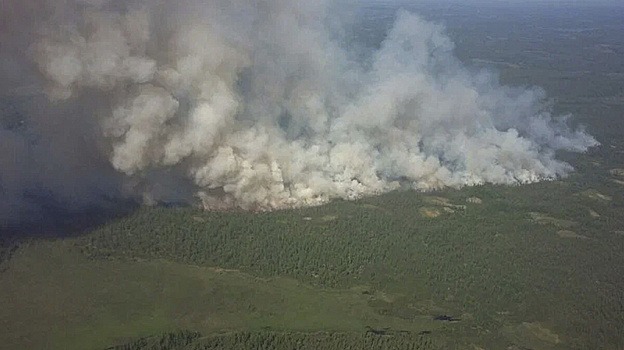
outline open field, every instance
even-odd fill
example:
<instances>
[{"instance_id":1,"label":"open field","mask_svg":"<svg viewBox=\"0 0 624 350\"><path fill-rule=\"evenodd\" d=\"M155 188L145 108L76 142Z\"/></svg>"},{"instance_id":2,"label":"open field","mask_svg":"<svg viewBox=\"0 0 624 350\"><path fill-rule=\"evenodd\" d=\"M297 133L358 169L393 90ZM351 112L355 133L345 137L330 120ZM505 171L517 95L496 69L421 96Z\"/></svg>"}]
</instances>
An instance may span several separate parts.
<instances>
[{"instance_id":1,"label":"open field","mask_svg":"<svg viewBox=\"0 0 624 350\"><path fill-rule=\"evenodd\" d=\"M399 318L381 315L369 303L379 297L374 294L363 294L360 288L341 290L326 290L312 287L287 278L260 278L234 270L184 265L160 260L142 261L104 260L91 262L72 245L67 243L38 243L17 253L10 263L9 271L2 278L3 291L2 306L3 347L16 348L20 347L70 349L99 348L140 335L150 335L178 328L190 328L209 333L220 333L243 329L255 331L269 330L280 331L331 330L335 332L360 331L368 325L375 326L379 325L417 333L425 329L437 329L441 327L426 317L409 321Z\"/></svg>"}]
</instances>

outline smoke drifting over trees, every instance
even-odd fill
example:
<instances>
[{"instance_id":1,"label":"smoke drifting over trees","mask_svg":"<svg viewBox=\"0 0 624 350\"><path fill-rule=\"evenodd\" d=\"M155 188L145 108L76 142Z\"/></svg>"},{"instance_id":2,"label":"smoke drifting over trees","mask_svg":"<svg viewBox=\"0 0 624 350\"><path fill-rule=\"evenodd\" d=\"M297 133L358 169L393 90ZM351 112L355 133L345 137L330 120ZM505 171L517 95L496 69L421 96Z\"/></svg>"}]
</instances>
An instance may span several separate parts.
<instances>
[{"instance_id":1,"label":"smoke drifting over trees","mask_svg":"<svg viewBox=\"0 0 624 350\"><path fill-rule=\"evenodd\" d=\"M0 217L4 220L39 211L36 193L45 193L59 202L77 206L96 202L103 196L135 196L147 202L185 200L194 195L207 209L236 208L263 210L321 204L333 198L351 199L388 191L405 184L421 190L489 183L510 184L527 183L566 175L572 167L554 158L555 150L584 151L598 142L582 130L571 130L564 119L552 115L543 90L501 86L494 72L468 70L453 54L453 44L442 27L401 11L380 48L369 57L360 57L344 34L343 14L330 1L276 0L240 1L109 1L105 0L9 1L1 20L2 60L0 154ZM9 104L17 106L19 118L14 116Z\"/></svg>"}]
</instances>

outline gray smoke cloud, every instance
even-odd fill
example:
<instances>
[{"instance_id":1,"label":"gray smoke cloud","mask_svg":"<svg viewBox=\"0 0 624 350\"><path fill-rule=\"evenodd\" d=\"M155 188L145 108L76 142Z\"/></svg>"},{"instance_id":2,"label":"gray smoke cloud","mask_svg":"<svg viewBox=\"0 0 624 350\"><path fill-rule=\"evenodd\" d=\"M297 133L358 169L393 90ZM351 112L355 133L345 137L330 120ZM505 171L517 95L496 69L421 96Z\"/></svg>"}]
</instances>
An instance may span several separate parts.
<instances>
[{"instance_id":1,"label":"gray smoke cloud","mask_svg":"<svg viewBox=\"0 0 624 350\"><path fill-rule=\"evenodd\" d=\"M571 166L555 158L556 150L584 151L598 142L582 130L568 128L565 118L553 116L542 89L501 86L494 72L469 70L453 55L454 46L442 27L410 13L400 12L380 48L366 58L359 57L345 35L344 13L330 1L276 0L238 1L151 1L67 0L37 4L29 30L19 23L10 35L32 63L31 74L34 86L41 86L48 100L39 104L28 133L4 130L0 155L2 195L19 204L24 187L19 178L34 171L25 154L40 152L24 135L33 133L49 141L45 164L60 164L49 176L81 182L71 186L37 175L37 182L63 196L78 197L95 189L120 188L121 193L141 196L147 204L167 199L180 188L194 193L206 209L241 208L251 210L266 210L322 204L334 198L352 199L386 192L408 184L418 191L489 183L520 184L562 177L572 170ZM14 7L29 6L24 0Z\"/></svg>"}]
</instances>

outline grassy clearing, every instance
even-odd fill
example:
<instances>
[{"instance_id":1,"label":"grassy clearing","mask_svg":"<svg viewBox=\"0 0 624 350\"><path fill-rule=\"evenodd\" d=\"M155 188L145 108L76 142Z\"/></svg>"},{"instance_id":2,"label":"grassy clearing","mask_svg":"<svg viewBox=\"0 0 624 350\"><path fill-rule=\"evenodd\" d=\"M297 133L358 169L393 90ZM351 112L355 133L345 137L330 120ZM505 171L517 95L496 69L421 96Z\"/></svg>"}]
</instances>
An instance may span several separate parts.
<instances>
[{"instance_id":1,"label":"grassy clearing","mask_svg":"<svg viewBox=\"0 0 624 350\"><path fill-rule=\"evenodd\" d=\"M362 294L359 290L331 290L315 288L287 278L258 278L238 271L185 265L159 260L146 261L88 260L70 244L58 241L37 243L21 249L10 262L10 267L0 278L0 323L4 329L0 341L5 349L95 349L143 336L161 333L171 329L191 329L210 334L240 329L260 331L264 330L315 331L322 330L363 332L367 327L386 327L413 332L436 329L441 326L426 315L409 320L379 314L369 301L377 299L375 295Z\"/></svg>"}]
</instances>

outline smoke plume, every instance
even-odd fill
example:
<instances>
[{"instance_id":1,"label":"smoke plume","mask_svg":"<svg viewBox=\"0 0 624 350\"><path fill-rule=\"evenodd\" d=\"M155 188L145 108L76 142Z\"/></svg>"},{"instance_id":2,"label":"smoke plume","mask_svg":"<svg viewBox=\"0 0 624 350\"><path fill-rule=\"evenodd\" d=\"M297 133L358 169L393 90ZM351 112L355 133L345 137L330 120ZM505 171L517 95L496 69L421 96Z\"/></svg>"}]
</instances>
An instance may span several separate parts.
<instances>
[{"instance_id":1,"label":"smoke plume","mask_svg":"<svg viewBox=\"0 0 624 350\"><path fill-rule=\"evenodd\" d=\"M28 14L23 22L4 18L3 45L15 53L4 60L2 91L3 101L15 101L25 85L34 89L21 113L25 126L4 126L0 140L2 216L17 215L33 203L24 194L36 187L67 203L86 203L104 193L141 197L147 202L177 200L192 192L207 209L237 208L263 210L322 204L334 198L350 199L386 192L406 185L423 190L491 183L520 184L561 177L573 169L555 158L556 150L584 151L598 142L582 130L568 128L565 117L553 116L542 89L501 86L495 73L466 68L454 55L454 47L443 27L402 11L379 48L364 58L349 41L345 8L337 9L334 2L297 0L117 1L112 0L8 1L9 12Z\"/></svg>"}]
</instances>

